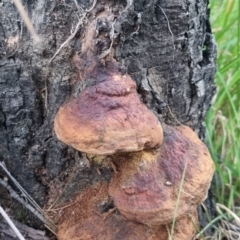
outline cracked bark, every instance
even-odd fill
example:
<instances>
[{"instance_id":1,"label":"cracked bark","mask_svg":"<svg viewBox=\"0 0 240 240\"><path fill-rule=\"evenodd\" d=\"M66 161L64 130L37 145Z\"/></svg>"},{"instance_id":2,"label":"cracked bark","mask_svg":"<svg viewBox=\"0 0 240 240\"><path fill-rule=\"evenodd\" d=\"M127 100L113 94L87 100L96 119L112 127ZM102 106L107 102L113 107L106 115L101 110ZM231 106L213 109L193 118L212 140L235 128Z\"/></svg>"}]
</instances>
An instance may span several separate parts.
<instances>
[{"instance_id":1,"label":"cracked bark","mask_svg":"<svg viewBox=\"0 0 240 240\"><path fill-rule=\"evenodd\" d=\"M58 204L63 203L85 188L97 181L110 180L111 171L107 168L101 167L101 175L98 174L99 169L94 167L89 168L81 153L61 143L56 137L53 130L53 120L58 109L69 97L83 90L84 82L77 82L77 73L71 63L73 55L81 49L81 37L84 32L84 26L92 16L88 14L76 35L51 63L48 74L47 64L49 60L60 46L68 37L78 22L78 9L73 1L23 1L30 17L42 41L39 45L34 45L13 4L6 0L1 1L0 48L0 159L5 162L12 174L39 204L49 206L58 198ZM203 121L215 90L213 80L216 67L216 50L209 22L208 0L174 0L170 1L156 0L147 1L143 0L134 1L132 8L126 8L128 2L117 0L101 1L103 9L113 2L113 13L118 17L114 26L115 38L113 46L114 55L123 73L127 72L137 84L138 92L142 100L158 117L162 121L173 126L179 122L192 128L197 132L200 138L204 140L204 132ZM92 1L78 0L78 4L88 10L92 5ZM109 46L109 41L102 49Z\"/></svg>"}]
</instances>

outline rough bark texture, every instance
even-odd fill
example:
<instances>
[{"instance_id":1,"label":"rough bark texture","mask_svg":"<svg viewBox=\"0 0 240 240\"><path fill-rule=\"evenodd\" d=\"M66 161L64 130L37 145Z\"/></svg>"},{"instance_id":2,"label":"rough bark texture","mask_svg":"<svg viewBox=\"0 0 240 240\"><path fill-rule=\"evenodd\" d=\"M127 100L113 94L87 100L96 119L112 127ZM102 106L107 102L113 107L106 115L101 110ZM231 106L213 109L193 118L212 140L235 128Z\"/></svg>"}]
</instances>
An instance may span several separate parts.
<instances>
[{"instance_id":1,"label":"rough bark texture","mask_svg":"<svg viewBox=\"0 0 240 240\"><path fill-rule=\"evenodd\" d=\"M15 7L11 1L3 0L1 4L0 15L1 19L0 28L0 143L0 160L5 162L10 172L37 202L43 206L49 206L55 202L54 207L64 203L96 181L110 180L111 170L107 167L88 167L88 163L81 153L65 145L57 139L53 129L53 121L59 107L71 96L83 90L85 82L78 82L77 72L72 64L72 56L81 50L81 39L84 34L84 27L88 24L88 20L94 18L91 12L87 13L74 38L59 53L48 67L48 62L61 45L71 34L77 25L81 9L76 6L76 2L85 10L91 8L93 1L80 0L74 1L69 0L61 1L28 0L22 1L36 29L42 40L40 44L34 44ZM213 77L215 72L216 51L209 23L207 0L173 0L169 1L157 0L135 0L132 7L128 7L128 2L120 0L99 0L98 4L102 3L103 8L113 5L112 11L116 17L114 27L115 35L113 47L114 51L114 57L119 64L122 73L127 72L137 84L137 90L143 102L158 116L159 120L174 126L180 122L193 128L203 140L204 136L203 120L214 93ZM110 47L110 39L106 46L101 46L102 49Z\"/></svg>"}]
</instances>

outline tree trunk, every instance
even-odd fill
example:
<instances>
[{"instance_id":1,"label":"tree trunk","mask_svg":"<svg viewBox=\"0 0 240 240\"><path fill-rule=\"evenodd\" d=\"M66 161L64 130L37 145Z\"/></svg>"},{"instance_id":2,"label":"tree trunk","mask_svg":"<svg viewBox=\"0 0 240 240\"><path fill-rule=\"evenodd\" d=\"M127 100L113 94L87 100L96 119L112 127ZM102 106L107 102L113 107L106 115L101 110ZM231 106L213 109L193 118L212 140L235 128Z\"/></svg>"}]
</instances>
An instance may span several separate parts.
<instances>
[{"instance_id":1,"label":"tree trunk","mask_svg":"<svg viewBox=\"0 0 240 240\"><path fill-rule=\"evenodd\" d=\"M110 56L116 61L119 71L123 74L127 73L136 83L139 96L141 100L158 118L161 122L173 126L181 124L189 126L203 139L205 130L203 126L204 117L209 107L215 90L213 80L216 67L216 50L209 22L208 0L173 0L169 1L157 0L146 1L142 0L133 1L109 0L88 1L84 0L22 1L41 40L40 44L34 43L13 3L7 0L2 0L1 4L0 45L1 66L0 71L0 159L5 162L9 171L23 187L40 205L53 210L68 203L84 190L98 183L107 182L111 179L112 169L107 165L98 165L89 162L83 154L59 141L54 131L53 124L55 116L60 106L71 97L76 95L86 87L86 82L79 79L81 69L73 67L73 57L82 53L86 30L104 11L113 16L112 20L106 30L100 21L97 31L101 32L103 37L96 45L96 55L106 59ZM61 45L69 38L65 46Z\"/></svg>"}]
</instances>

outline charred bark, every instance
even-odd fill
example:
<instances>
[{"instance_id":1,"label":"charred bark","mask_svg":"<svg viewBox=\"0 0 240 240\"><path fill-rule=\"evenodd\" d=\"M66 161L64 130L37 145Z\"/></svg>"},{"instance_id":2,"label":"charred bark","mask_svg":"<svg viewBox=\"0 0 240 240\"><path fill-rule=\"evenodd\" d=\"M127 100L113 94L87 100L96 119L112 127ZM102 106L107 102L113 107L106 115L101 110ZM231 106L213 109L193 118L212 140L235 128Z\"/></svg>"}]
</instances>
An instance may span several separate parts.
<instances>
[{"instance_id":1,"label":"charred bark","mask_svg":"<svg viewBox=\"0 0 240 240\"><path fill-rule=\"evenodd\" d=\"M215 90L213 80L216 67L216 50L209 22L208 1L190 0L174 0L170 1L156 0L147 1L143 0L133 1L133 5L129 5L131 1L108 0L110 1L98 0L92 11L85 11L93 7L93 1L80 0L74 1L24 1L25 7L41 39L41 44L34 44L15 7L11 1L1 0L0 49L0 159L5 162L11 173L35 200L43 206L48 207L55 203L55 207L67 202L83 190L97 182L108 181L111 176L111 169L103 166L88 166L88 162L83 154L60 142L56 137L53 127L54 118L58 109L67 99L83 90L86 83L78 80L79 74L73 66L72 61L73 56L81 52L85 29L92 20L106 8L110 8L115 19L111 26L98 22L98 30L102 33L109 33L114 26L114 36L97 43L99 54L106 52L110 47L114 50L114 57L122 73L128 73L137 84L137 90L142 101L158 116L159 120L170 125L184 124L189 126L197 132L200 138L204 139L204 131L203 123L206 112L209 107ZM64 46L49 64L49 61L75 29L79 22L79 18L83 20L72 39Z\"/></svg>"}]
</instances>

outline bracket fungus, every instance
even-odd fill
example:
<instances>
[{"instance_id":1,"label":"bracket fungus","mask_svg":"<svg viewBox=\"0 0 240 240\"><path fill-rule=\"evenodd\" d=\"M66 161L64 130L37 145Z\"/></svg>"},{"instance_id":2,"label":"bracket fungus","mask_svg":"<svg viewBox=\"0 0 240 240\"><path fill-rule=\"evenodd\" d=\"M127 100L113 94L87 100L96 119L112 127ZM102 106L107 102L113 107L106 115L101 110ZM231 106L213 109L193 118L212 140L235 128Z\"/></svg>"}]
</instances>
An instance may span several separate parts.
<instances>
[{"instance_id":1,"label":"bracket fungus","mask_svg":"<svg viewBox=\"0 0 240 240\"><path fill-rule=\"evenodd\" d=\"M80 240L82 236L89 236L89 239L99 239L94 234L101 236L105 234L106 239L117 239L115 233L120 229L112 223L113 221L121 224L123 230L126 226L131 234L138 236L138 231L142 232L140 239L161 239L166 225L170 226L175 218L179 227L175 240L186 239L192 239L195 233L193 226L185 235L183 223L189 224L188 214L192 215L197 220L196 207L206 198L214 170L214 166L207 148L193 131L188 126L171 127L166 125L162 127L157 118L139 99L134 81L127 75L123 76L116 71L110 73L107 67L105 72L96 77L94 85L86 87L75 99L71 99L60 108L56 116L54 124L55 130L59 139L69 145L85 153L97 155L112 155L112 160L118 170L113 174L106 192L106 197L110 196L118 211L106 221L100 221L98 216L93 213L97 210L90 211L93 215L83 220L84 221L65 231L66 226L63 222L59 230L65 236L59 239L69 239L68 230L73 236L77 227L79 234L75 239ZM89 231L96 226L97 231ZM130 237L133 235L125 235Z\"/></svg>"},{"instance_id":2,"label":"bracket fungus","mask_svg":"<svg viewBox=\"0 0 240 240\"><path fill-rule=\"evenodd\" d=\"M116 207L127 219L139 222L149 226L156 226L173 222L174 217L178 219L196 210L196 206L202 202L206 198L214 170L214 166L207 148L190 128L185 126L176 127L164 126L164 142L157 151L142 151L138 153L131 153L127 155L119 155L115 162L120 172L112 178L109 189L109 193L113 200ZM179 195L180 199L178 206L176 204ZM176 206L177 207L177 215L174 216Z\"/></svg>"},{"instance_id":3,"label":"bracket fungus","mask_svg":"<svg viewBox=\"0 0 240 240\"><path fill-rule=\"evenodd\" d=\"M85 88L78 97L67 102L60 108L55 118L54 125L55 131L58 138L65 143L81 151L86 153L103 155L112 154L119 152L130 152L153 148L160 146L163 140L163 135L162 128L157 118L140 100L136 90L136 83L127 75L122 76L119 72L115 72L111 73L107 71L103 74L99 74L94 85Z\"/></svg>"},{"instance_id":4,"label":"bracket fungus","mask_svg":"<svg viewBox=\"0 0 240 240\"><path fill-rule=\"evenodd\" d=\"M137 93L136 84L129 75L122 75L118 70L111 54L106 60L101 58L95 43L99 41L106 43L106 37L111 35L106 27L102 36L96 28L98 20L103 19L107 23L108 19L114 20L114 16L106 11L101 12L100 17L94 18L86 29L85 36L82 40L81 55L73 60L78 70L80 78L85 78L87 87L76 97L71 99L61 106L54 120L54 127L57 137L63 142L82 152L93 155L110 155L117 169L114 173L103 194L107 199L110 195L117 210L105 220L95 214L98 210L95 203L100 199L96 200L94 192L85 202L86 206L81 210L89 209L88 214L78 223L69 223L67 216L61 225L59 239L63 240L70 239L140 239L154 239L163 240L167 239L168 233L165 226L170 226L175 217L177 222L175 228L177 232L173 240L192 239L195 230L189 226L188 214L192 214L196 220L196 206L206 198L214 170L214 166L207 148L190 128L185 126L173 127L165 125L163 129L158 119L141 101ZM84 193L79 193L80 199L84 197ZM107 26L112 24L103 24Z\"/></svg>"},{"instance_id":5,"label":"bracket fungus","mask_svg":"<svg viewBox=\"0 0 240 240\"><path fill-rule=\"evenodd\" d=\"M75 98L70 100L60 108L55 118L54 125L56 134L61 141L87 154L100 155L112 155L112 160L117 169L110 181L107 193L113 200L115 206L124 218L120 221L123 226L129 226L129 230L136 226L128 221L136 222L134 224L142 224L158 235L154 229L159 229L160 226L173 223L174 218L178 221L185 219L191 213L196 219L196 207L206 198L214 170L214 166L207 148L190 128L185 126L175 127L164 125L163 129L156 116L141 102L136 90L136 83L127 75L122 76L117 70L111 71L107 67L95 77L95 84L87 87ZM86 219L86 227L89 235L88 224L98 224L98 217L93 216ZM111 231L118 231L110 225L105 225L105 230L110 231L108 236L113 236ZM195 230L191 229L191 235L183 237L187 240L192 238ZM84 226L81 231L86 231ZM145 228L140 227L140 232ZM100 228L104 230L104 224ZM181 225L180 229L185 227Z\"/></svg>"},{"instance_id":6,"label":"bracket fungus","mask_svg":"<svg viewBox=\"0 0 240 240\"><path fill-rule=\"evenodd\" d=\"M81 44L81 54L74 57L73 62L77 70L80 79L85 79L88 86L75 98L70 100L60 107L54 121L54 126L57 137L63 142L83 152L91 154L106 155L113 154L119 152L128 152L137 151L154 148L160 146L163 140L163 134L161 125L155 115L141 102L136 89L136 84L129 75L122 75L118 69L116 62L111 53L107 58L103 59L101 52L104 53L104 47L109 41L112 35L111 25L115 17L113 13L106 9L97 16L93 18L86 28ZM100 45L95 43L101 43Z\"/></svg>"},{"instance_id":7,"label":"bracket fungus","mask_svg":"<svg viewBox=\"0 0 240 240\"><path fill-rule=\"evenodd\" d=\"M161 235L158 230L167 224L171 225L174 219L178 221L189 222L188 215L192 214L196 220L196 207L206 198L214 170L214 166L207 148L193 131L187 126L172 127L164 125L163 129L156 116L141 102L137 92L135 82L127 75L121 75L115 68L106 65L96 74L98 68L94 68L92 75L94 83L83 90L77 97L66 102L59 110L55 118L54 125L56 134L61 141L87 154L100 155L112 155L111 159L116 166L117 170L112 177L106 195L111 197L115 206L121 214L120 218L115 215L109 218L109 224L104 225L95 215L84 220L86 225L76 225L80 233L89 235L89 225L101 228L101 234L108 230L109 239L116 239L113 231L119 231L111 223L113 219L135 231L144 231L143 225L153 232L153 239ZM195 230L191 228L188 236L184 235L184 239L192 239ZM184 227L180 224L178 236L182 236ZM146 231L142 239L148 239ZM76 240L83 239L76 235ZM179 240L183 237L174 237ZM93 235L91 239L95 239Z\"/></svg>"}]
</instances>

